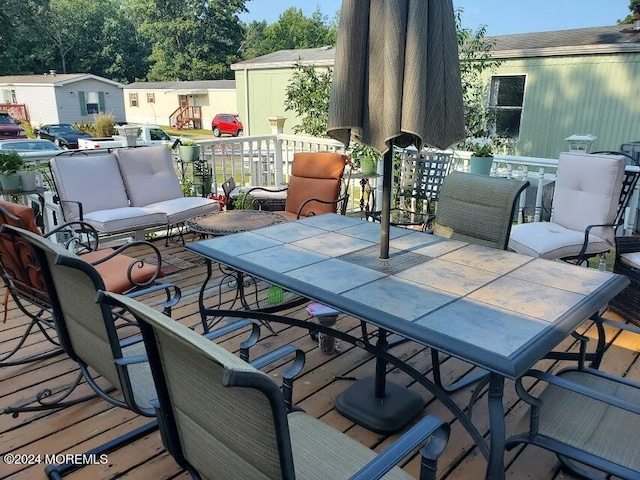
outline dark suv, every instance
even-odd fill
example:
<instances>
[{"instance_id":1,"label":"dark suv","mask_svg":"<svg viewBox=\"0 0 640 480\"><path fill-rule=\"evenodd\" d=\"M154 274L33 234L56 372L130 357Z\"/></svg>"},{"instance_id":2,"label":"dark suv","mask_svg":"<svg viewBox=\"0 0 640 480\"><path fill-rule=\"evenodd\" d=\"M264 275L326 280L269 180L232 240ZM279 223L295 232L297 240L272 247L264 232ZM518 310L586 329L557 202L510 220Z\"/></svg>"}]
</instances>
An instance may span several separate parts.
<instances>
[{"instance_id":1,"label":"dark suv","mask_svg":"<svg viewBox=\"0 0 640 480\"><path fill-rule=\"evenodd\" d=\"M222 134L229 134L233 136L243 136L243 125L236 114L217 114L212 121L212 131L214 136L218 137Z\"/></svg>"},{"instance_id":2,"label":"dark suv","mask_svg":"<svg viewBox=\"0 0 640 480\"><path fill-rule=\"evenodd\" d=\"M26 138L26 134L23 128L18 125L8 113L0 113L0 139L11 138Z\"/></svg>"}]
</instances>

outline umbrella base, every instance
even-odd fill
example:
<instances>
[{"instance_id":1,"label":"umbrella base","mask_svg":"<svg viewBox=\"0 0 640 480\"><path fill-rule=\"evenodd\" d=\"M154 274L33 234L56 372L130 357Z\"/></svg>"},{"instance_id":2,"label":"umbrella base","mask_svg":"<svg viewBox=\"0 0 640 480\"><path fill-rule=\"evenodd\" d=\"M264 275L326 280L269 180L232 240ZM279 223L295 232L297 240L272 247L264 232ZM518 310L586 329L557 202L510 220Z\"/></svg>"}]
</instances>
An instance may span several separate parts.
<instances>
[{"instance_id":1,"label":"umbrella base","mask_svg":"<svg viewBox=\"0 0 640 480\"><path fill-rule=\"evenodd\" d=\"M375 377L366 377L358 381L336 397L335 404L336 409L345 417L366 428L377 433L386 435L395 433L401 430L408 424L420 413L424 406L423 398L417 393L390 382L386 382L384 398L377 398L375 394Z\"/></svg>"}]
</instances>

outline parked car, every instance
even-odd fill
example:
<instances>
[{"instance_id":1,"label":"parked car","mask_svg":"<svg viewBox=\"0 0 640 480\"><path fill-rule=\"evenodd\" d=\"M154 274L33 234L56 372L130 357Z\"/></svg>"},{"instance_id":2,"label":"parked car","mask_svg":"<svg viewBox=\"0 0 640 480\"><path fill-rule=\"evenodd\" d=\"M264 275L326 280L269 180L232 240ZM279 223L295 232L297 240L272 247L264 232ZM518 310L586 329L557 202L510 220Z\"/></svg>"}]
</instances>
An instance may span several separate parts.
<instances>
[{"instance_id":1,"label":"parked car","mask_svg":"<svg viewBox=\"0 0 640 480\"><path fill-rule=\"evenodd\" d=\"M233 136L243 136L243 125L236 114L217 114L212 121L212 131L214 136L219 137L223 134L229 134Z\"/></svg>"},{"instance_id":2,"label":"parked car","mask_svg":"<svg viewBox=\"0 0 640 480\"><path fill-rule=\"evenodd\" d=\"M38 152L49 151L58 152L63 149L49 140L39 139L16 139L14 140L0 140L0 150L12 150L20 152Z\"/></svg>"},{"instance_id":3,"label":"parked car","mask_svg":"<svg viewBox=\"0 0 640 480\"><path fill-rule=\"evenodd\" d=\"M16 122L13 119L8 113L0 113L0 139L11 138L26 138L26 134L23 128Z\"/></svg>"},{"instance_id":4,"label":"parked car","mask_svg":"<svg viewBox=\"0 0 640 480\"><path fill-rule=\"evenodd\" d=\"M75 128L70 124L51 124L40 127L37 131L38 138L51 140L57 145L65 149L78 149L78 138L91 138L90 134Z\"/></svg>"}]
</instances>

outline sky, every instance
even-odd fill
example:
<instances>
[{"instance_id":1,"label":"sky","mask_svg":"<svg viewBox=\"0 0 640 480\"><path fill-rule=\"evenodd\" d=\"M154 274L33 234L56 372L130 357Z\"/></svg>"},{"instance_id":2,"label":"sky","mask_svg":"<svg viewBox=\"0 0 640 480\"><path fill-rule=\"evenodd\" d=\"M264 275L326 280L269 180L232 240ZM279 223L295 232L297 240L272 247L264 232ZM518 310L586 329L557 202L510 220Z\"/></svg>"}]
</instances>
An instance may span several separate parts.
<instances>
[{"instance_id":1,"label":"sky","mask_svg":"<svg viewBox=\"0 0 640 480\"><path fill-rule=\"evenodd\" d=\"M628 6L631 0L537 0L533 1L511 0L453 0L454 8L463 8L463 26L474 30L483 25L487 25L487 35L499 35L613 25L630 13ZM332 18L341 5L341 0L246 0L246 6L250 13L241 15L241 19L246 22L266 20L268 24L274 23L285 10L291 7L301 8L305 16L310 16L318 5L324 16Z\"/></svg>"}]
</instances>

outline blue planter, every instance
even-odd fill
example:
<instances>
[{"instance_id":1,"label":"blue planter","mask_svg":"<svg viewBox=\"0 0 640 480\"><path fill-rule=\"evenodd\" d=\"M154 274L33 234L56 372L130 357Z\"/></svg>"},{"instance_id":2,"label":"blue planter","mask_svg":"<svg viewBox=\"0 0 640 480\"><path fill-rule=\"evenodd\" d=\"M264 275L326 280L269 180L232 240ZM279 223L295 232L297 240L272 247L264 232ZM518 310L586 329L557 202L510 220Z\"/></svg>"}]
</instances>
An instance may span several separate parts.
<instances>
[{"instance_id":1,"label":"blue planter","mask_svg":"<svg viewBox=\"0 0 640 480\"><path fill-rule=\"evenodd\" d=\"M493 162L493 156L489 157L481 157L471 156L470 161L470 166L469 171L470 173L488 175L490 174Z\"/></svg>"}]
</instances>

